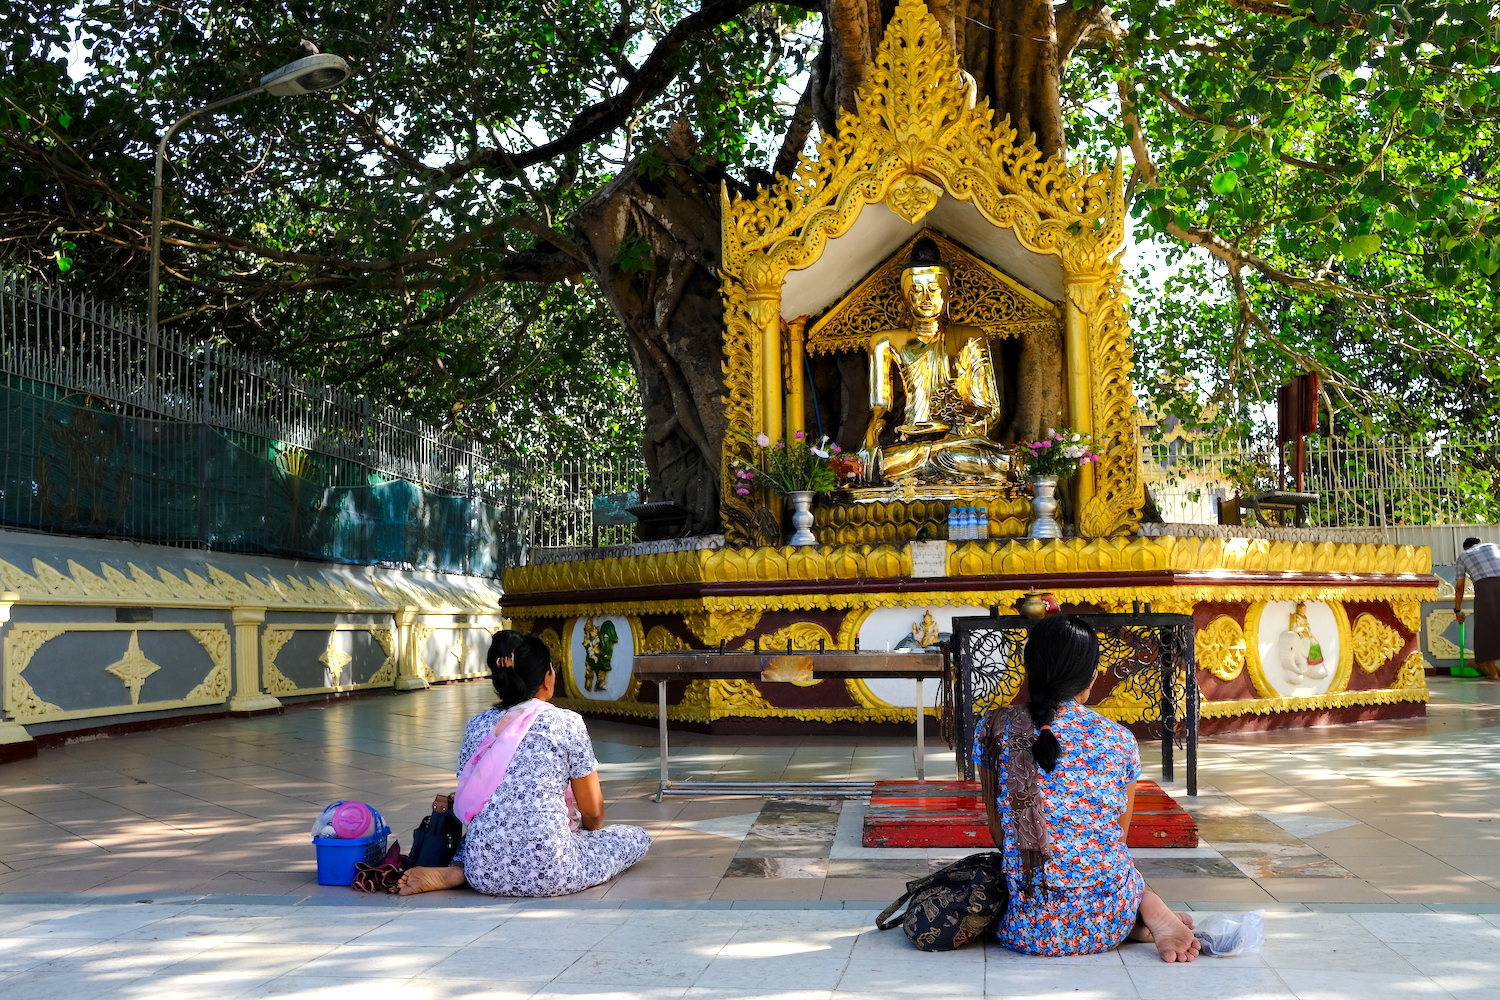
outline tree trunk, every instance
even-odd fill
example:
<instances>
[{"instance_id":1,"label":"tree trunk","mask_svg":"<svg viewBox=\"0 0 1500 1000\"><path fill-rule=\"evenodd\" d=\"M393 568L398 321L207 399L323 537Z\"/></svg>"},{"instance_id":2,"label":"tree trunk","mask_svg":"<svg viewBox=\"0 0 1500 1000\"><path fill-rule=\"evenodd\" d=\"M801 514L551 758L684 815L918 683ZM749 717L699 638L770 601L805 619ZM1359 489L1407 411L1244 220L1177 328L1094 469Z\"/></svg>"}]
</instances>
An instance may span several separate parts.
<instances>
[{"instance_id":1,"label":"tree trunk","mask_svg":"<svg viewBox=\"0 0 1500 1000\"><path fill-rule=\"evenodd\" d=\"M721 300L718 273L721 229L719 191L722 171L698 172L686 164L693 151L685 130L679 130L668 145L651 150L652 170L646 175L637 159L616 180L595 194L572 216L571 224L592 258L591 272L624 325L646 417L645 460L650 478L648 499L674 502L690 513L689 532L698 535L716 530L719 518L720 455L725 432Z\"/></svg>"},{"instance_id":2,"label":"tree trunk","mask_svg":"<svg viewBox=\"0 0 1500 1000\"><path fill-rule=\"evenodd\" d=\"M680 127L666 146L651 150L651 173L642 172L639 159L574 213L571 224L591 254L592 272L626 329L648 423L644 447L652 500L670 500L690 511L693 534L719 530L720 451L725 433L722 336L723 312L718 273L721 233L719 186L723 180L739 191L745 187L714 166L698 172L687 164L694 151L692 137ZM1032 132L1043 155L1061 154L1065 147L1059 97L1060 74L1069 54L1087 34L1109 22L1102 3L1076 10L1065 0L1055 10L1047 0L929 0L933 12L998 118L1008 115L1023 136ZM791 169L815 121L825 134L834 131L839 111L855 109L855 94L895 7L895 0L825 0L824 45L813 66L809 86L789 125L789 137L777 159L777 170Z\"/></svg>"}]
</instances>

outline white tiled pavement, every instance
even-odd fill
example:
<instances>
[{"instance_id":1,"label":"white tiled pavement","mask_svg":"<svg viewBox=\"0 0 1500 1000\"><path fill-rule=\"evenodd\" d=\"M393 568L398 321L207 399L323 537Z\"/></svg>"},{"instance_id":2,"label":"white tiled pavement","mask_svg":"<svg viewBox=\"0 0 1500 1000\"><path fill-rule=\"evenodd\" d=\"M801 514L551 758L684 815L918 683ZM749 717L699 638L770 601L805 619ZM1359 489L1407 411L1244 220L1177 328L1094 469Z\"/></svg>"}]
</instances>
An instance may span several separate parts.
<instances>
[{"instance_id":1,"label":"white tiled pavement","mask_svg":"<svg viewBox=\"0 0 1500 1000\"><path fill-rule=\"evenodd\" d=\"M1354 912L1318 912L1290 907L1266 913L1267 943L1261 955L1165 966L1150 945L1131 945L1106 954L1070 959L1027 958L990 944L941 955L914 951L899 930L874 931L872 910L707 908L692 903L601 908L490 905L471 907L228 905L159 902L150 904L0 905L0 993L13 1000L219 998L518 1000L586 996L600 1000L916 1000L979 1000L984 997L1162 1000L1407 1000L1411 998L1492 999L1500 995L1500 915L1383 908Z\"/></svg>"}]
</instances>

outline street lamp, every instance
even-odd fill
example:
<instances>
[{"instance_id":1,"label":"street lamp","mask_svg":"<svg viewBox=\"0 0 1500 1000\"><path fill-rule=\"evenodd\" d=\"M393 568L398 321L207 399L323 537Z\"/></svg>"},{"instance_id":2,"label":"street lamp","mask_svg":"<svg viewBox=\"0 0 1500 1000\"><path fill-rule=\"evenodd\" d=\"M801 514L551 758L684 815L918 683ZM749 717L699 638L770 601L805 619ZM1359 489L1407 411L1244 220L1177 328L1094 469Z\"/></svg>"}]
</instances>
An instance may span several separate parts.
<instances>
[{"instance_id":1,"label":"street lamp","mask_svg":"<svg viewBox=\"0 0 1500 1000\"><path fill-rule=\"evenodd\" d=\"M181 117L165 132L159 143L155 161L155 177L152 206L150 251L149 331L155 337L158 324L161 224L163 189L163 167L167 144L174 133L189 120L197 116L262 93L278 96L298 96L332 88L342 84L352 73L345 60L336 55L319 53L304 57L264 75L255 88L211 103Z\"/></svg>"}]
</instances>

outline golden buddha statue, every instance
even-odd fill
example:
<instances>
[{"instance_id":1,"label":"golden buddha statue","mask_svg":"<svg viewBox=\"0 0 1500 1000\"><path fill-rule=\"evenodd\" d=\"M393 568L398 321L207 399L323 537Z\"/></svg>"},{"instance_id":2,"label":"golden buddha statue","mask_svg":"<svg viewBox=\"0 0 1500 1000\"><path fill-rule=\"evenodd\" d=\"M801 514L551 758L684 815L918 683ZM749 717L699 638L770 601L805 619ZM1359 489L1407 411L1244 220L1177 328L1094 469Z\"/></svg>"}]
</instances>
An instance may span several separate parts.
<instances>
[{"instance_id":1,"label":"golden buddha statue","mask_svg":"<svg viewBox=\"0 0 1500 1000\"><path fill-rule=\"evenodd\" d=\"M873 476L893 481L915 476L920 482L1002 482L1010 479L1011 461L1007 451L988 436L1003 414L986 336L982 329L945 322L951 280L936 243L925 236L913 246L912 258L899 279L915 322L909 330L886 330L872 336L869 347L871 419L864 439L866 459ZM881 444L894 403L893 377L898 369L905 392L905 407L893 443Z\"/></svg>"}]
</instances>

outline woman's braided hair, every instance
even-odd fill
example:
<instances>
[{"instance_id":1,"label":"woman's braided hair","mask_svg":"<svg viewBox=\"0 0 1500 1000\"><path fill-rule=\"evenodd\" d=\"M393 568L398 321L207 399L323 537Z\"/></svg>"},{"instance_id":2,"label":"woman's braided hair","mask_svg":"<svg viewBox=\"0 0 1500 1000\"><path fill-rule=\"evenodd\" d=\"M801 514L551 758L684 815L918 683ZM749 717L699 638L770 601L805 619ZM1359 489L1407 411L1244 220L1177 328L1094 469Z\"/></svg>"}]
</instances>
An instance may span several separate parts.
<instances>
[{"instance_id":1,"label":"woman's braided hair","mask_svg":"<svg viewBox=\"0 0 1500 1000\"><path fill-rule=\"evenodd\" d=\"M1059 708L1085 690L1092 681L1100 656L1098 637L1094 630L1075 615L1056 615L1042 620L1031 628L1023 653L1029 692L1028 711L1039 733L1031 750L1038 766L1050 773L1056 765L1062 749L1050 727Z\"/></svg>"}]
</instances>

